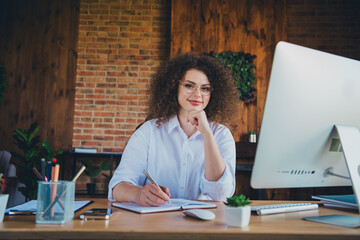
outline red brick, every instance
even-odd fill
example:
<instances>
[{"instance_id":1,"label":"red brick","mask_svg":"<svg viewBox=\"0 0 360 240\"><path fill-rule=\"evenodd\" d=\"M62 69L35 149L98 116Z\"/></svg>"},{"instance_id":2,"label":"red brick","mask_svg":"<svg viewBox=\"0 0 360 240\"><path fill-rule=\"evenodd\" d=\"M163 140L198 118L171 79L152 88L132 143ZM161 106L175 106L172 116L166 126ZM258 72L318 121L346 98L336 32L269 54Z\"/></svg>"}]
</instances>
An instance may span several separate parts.
<instances>
[{"instance_id":1,"label":"red brick","mask_svg":"<svg viewBox=\"0 0 360 240\"><path fill-rule=\"evenodd\" d=\"M90 100L75 100L75 104L85 105L89 105L94 103L94 101Z\"/></svg>"},{"instance_id":2,"label":"red brick","mask_svg":"<svg viewBox=\"0 0 360 240\"><path fill-rule=\"evenodd\" d=\"M74 128L91 128L92 126L92 124L86 123L76 123L75 121L74 126Z\"/></svg>"},{"instance_id":3,"label":"red brick","mask_svg":"<svg viewBox=\"0 0 360 240\"><path fill-rule=\"evenodd\" d=\"M101 141L81 141L81 145L86 146L101 146Z\"/></svg>"},{"instance_id":4,"label":"red brick","mask_svg":"<svg viewBox=\"0 0 360 240\"><path fill-rule=\"evenodd\" d=\"M105 117L114 117L115 114L112 112L96 112L95 111L94 116L100 117L98 116Z\"/></svg>"},{"instance_id":5,"label":"red brick","mask_svg":"<svg viewBox=\"0 0 360 240\"><path fill-rule=\"evenodd\" d=\"M92 136L90 135L73 135L73 138L79 140L92 140Z\"/></svg>"},{"instance_id":6,"label":"red brick","mask_svg":"<svg viewBox=\"0 0 360 240\"><path fill-rule=\"evenodd\" d=\"M92 112L77 111L75 111L75 115L78 116L92 116Z\"/></svg>"},{"instance_id":7,"label":"red brick","mask_svg":"<svg viewBox=\"0 0 360 240\"><path fill-rule=\"evenodd\" d=\"M114 128L114 125L112 124L108 124L104 123L100 124L96 123L94 124L94 128Z\"/></svg>"},{"instance_id":8,"label":"red brick","mask_svg":"<svg viewBox=\"0 0 360 240\"><path fill-rule=\"evenodd\" d=\"M94 138L94 140L98 140L113 141L114 139L114 137L112 136L94 136L93 140Z\"/></svg>"},{"instance_id":9,"label":"red brick","mask_svg":"<svg viewBox=\"0 0 360 240\"><path fill-rule=\"evenodd\" d=\"M125 133L125 131L121 130L105 130L105 134L114 135L124 135Z\"/></svg>"},{"instance_id":10,"label":"red brick","mask_svg":"<svg viewBox=\"0 0 360 240\"><path fill-rule=\"evenodd\" d=\"M95 134L99 135L99 134L103 135L105 131L106 130L100 129L85 129L82 131L86 134Z\"/></svg>"},{"instance_id":11,"label":"red brick","mask_svg":"<svg viewBox=\"0 0 360 240\"><path fill-rule=\"evenodd\" d=\"M107 61L105 60L87 60L87 64L107 64Z\"/></svg>"},{"instance_id":12,"label":"red brick","mask_svg":"<svg viewBox=\"0 0 360 240\"><path fill-rule=\"evenodd\" d=\"M77 75L80 76L95 76L95 72L87 71L77 71Z\"/></svg>"}]
</instances>

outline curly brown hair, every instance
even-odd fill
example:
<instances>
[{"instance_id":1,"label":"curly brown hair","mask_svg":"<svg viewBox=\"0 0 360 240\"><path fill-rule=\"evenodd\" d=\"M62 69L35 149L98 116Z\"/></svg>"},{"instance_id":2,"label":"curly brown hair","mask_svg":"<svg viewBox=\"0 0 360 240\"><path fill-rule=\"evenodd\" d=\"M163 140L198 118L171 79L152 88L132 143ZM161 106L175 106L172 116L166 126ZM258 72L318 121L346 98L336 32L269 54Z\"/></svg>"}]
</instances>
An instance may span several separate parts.
<instances>
[{"instance_id":1,"label":"curly brown hair","mask_svg":"<svg viewBox=\"0 0 360 240\"><path fill-rule=\"evenodd\" d=\"M230 124L233 116L235 116L236 104L238 100L238 92L231 74L230 70L225 67L214 58L204 55L198 55L190 53L186 53L173 58L160 67L150 85L150 92L149 105L146 120L157 118L157 123L160 127L162 122L166 121L173 115L178 114L180 107L178 100L178 91L179 85L188 70L195 69L204 73L207 77L213 90L211 93L210 100L207 106L204 110L207 116L208 120L214 122L226 125Z\"/></svg>"}]
</instances>

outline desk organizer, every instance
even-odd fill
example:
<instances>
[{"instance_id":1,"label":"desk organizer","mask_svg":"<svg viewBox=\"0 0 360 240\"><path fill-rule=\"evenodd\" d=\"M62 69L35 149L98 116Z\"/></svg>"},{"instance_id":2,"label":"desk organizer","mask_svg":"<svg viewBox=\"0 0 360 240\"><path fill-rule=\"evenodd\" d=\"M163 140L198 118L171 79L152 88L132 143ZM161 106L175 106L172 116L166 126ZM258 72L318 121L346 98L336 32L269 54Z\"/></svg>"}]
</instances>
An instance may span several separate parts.
<instances>
[{"instance_id":1,"label":"desk organizer","mask_svg":"<svg viewBox=\"0 0 360 240\"><path fill-rule=\"evenodd\" d=\"M38 184L37 212L36 215L36 223L45 224L61 224L72 220L74 216L74 205L75 185L75 181L67 181L49 182L39 181Z\"/></svg>"}]
</instances>

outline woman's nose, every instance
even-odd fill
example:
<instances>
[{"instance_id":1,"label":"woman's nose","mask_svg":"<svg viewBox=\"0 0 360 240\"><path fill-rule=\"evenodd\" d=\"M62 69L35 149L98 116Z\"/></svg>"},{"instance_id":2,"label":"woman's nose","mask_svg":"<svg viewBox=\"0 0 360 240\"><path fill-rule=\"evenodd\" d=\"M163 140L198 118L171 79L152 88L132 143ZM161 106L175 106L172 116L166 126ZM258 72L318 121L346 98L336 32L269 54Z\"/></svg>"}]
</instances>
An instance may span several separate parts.
<instances>
[{"instance_id":1,"label":"woman's nose","mask_svg":"<svg viewBox=\"0 0 360 240\"><path fill-rule=\"evenodd\" d=\"M200 86L197 86L194 92L193 93L194 96L201 97L201 90Z\"/></svg>"}]
</instances>

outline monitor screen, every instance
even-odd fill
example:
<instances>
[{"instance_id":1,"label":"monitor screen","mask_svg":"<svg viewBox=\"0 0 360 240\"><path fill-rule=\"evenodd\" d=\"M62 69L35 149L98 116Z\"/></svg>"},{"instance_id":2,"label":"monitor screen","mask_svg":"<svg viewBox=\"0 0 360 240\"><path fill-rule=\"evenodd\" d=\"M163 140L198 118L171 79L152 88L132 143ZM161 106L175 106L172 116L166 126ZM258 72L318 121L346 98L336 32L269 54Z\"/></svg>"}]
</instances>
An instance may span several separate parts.
<instances>
[{"instance_id":1,"label":"monitor screen","mask_svg":"<svg viewBox=\"0 0 360 240\"><path fill-rule=\"evenodd\" d=\"M350 177L344 158L341 144L334 128L335 124L354 126L360 130L360 61L350 59L284 42L279 42L276 47L266 100L255 159L251 179L251 187L256 188L286 188L309 187L350 186L351 180L341 177L329 176L324 174L330 167L333 172L341 176Z\"/></svg>"}]
</instances>

